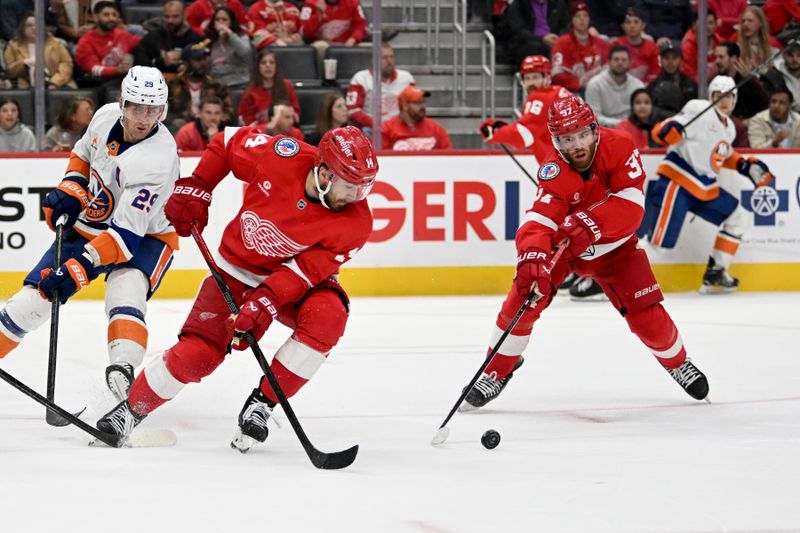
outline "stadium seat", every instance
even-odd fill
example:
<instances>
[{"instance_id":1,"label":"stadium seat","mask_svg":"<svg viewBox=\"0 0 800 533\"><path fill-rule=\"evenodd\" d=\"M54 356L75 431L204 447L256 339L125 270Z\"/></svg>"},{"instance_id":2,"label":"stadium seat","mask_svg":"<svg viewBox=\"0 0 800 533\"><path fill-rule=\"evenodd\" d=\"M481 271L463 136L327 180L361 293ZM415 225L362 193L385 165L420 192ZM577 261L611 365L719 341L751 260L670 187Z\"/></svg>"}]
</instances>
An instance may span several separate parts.
<instances>
[{"instance_id":1,"label":"stadium seat","mask_svg":"<svg viewBox=\"0 0 800 533\"><path fill-rule=\"evenodd\" d=\"M97 99L94 91L90 89L54 89L46 91L46 122L48 126L52 126L55 122L56 117L64 102L73 96L86 97L93 101L96 109L97 107Z\"/></svg>"},{"instance_id":2,"label":"stadium seat","mask_svg":"<svg viewBox=\"0 0 800 533\"><path fill-rule=\"evenodd\" d=\"M348 86L351 79L356 72L370 68L372 59L372 49L369 47L354 47L332 46L326 50L326 59L337 59L337 73L336 77L340 85L344 87Z\"/></svg>"},{"instance_id":3,"label":"stadium seat","mask_svg":"<svg viewBox=\"0 0 800 533\"><path fill-rule=\"evenodd\" d=\"M301 109L300 120L300 126L315 124L323 98L329 93L334 92L341 93L337 90L325 87L301 87L296 89L297 95Z\"/></svg>"},{"instance_id":4,"label":"stadium seat","mask_svg":"<svg viewBox=\"0 0 800 533\"><path fill-rule=\"evenodd\" d=\"M19 104L20 112L20 121L33 128L35 124L34 101L34 96L33 89L2 89L0 92L0 98L7 98L15 100Z\"/></svg>"},{"instance_id":5,"label":"stadium seat","mask_svg":"<svg viewBox=\"0 0 800 533\"><path fill-rule=\"evenodd\" d=\"M282 75L287 79L293 82L301 82L305 85L320 85L321 82L318 70L316 52L314 48L310 46L294 47L273 47L269 49L275 53L276 60Z\"/></svg>"},{"instance_id":6,"label":"stadium seat","mask_svg":"<svg viewBox=\"0 0 800 533\"><path fill-rule=\"evenodd\" d=\"M144 22L155 17L161 17L163 14L163 7L159 5L121 5L123 20L128 24L136 24L140 25Z\"/></svg>"}]
</instances>

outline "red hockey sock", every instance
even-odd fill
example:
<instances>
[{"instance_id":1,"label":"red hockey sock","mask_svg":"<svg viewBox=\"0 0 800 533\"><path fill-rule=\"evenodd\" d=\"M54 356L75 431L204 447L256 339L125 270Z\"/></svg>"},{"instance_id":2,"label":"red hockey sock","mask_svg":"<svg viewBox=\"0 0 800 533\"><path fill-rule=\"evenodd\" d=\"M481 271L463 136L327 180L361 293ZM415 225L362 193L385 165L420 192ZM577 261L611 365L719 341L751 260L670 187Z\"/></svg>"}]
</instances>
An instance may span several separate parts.
<instances>
[{"instance_id":1,"label":"red hockey sock","mask_svg":"<svg viewBox=\"0 0 800 533\"><path fill-rule=\"evenodd\" d=\"M301 388L306 384L308 380L300 377L287 369L279 360L274 359L270 367L287 398L291 397ZM262 392L274 403L278 403L277 397L265 376L261 380L260 387Z\"/></svg>"},{"instance_id":2,"label":"red hockey sock","mask_svg":"<svg viewBox=\"0 0 800 533\"><path fill-rule=\"evenodd\" d=\"M146 415L165 403L170 400L159 397L153 390L147 380L145 373L143 372L134 380L129 393L128 404L133 411L139 415Z\"/></svg>"},{"instance_id":3,"label":"red hockey sock","mask_svg":"<svg viewBox=\"0 0 800 533\"><path fill-rule=\"evenodd\" d=\"M661 364L667 368L678 368L686 359L686 351L677 328L669 315L660 303L626 315L626 319L632 332L637 335L640 339L651 351Z\"/></svg>"}]
</instances>

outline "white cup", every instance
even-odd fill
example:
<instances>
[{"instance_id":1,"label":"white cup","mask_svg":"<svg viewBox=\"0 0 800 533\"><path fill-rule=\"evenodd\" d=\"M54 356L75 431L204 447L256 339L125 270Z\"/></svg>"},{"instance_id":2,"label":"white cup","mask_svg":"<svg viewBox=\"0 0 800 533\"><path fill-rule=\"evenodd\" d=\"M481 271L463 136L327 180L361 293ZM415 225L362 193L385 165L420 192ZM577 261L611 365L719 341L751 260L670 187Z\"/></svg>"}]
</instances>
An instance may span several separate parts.
<instances>
[{"instance_id":1,"label":"white cup","mask_svg":"<svg viewBox=\"0 0 800 533\"><path fill-rule=\"evenodd\" d=\"M336 79L337 69L337 59L324 59L324 79L328 80L332 80Z\"/></svg>"}]
</instances>

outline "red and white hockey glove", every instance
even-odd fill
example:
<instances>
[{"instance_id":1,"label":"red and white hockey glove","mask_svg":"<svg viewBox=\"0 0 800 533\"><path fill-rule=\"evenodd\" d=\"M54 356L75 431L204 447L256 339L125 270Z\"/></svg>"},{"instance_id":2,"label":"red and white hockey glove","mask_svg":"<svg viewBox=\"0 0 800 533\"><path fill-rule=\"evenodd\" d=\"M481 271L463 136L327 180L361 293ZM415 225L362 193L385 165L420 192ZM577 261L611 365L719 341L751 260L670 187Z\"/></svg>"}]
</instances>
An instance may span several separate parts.
<instances>
[{"instance_id":1,"label":"red and white hockey glove","mask_svg":"<svg viewBox=\"0 0 800 533\"><path fill-rule=\"evenodd\" d=\"M563 222L555 232L552 241L554 246L560 245L564 240L568 240L568 244L562 255L562 260L569 261L582 254L594 243L600 240L602 236L602 225L590 211L579 211L571 215L567 216Z\"/></svg>"},{"instance_id":2,"label":"red and white hockey glove","mask_svg":"<svg viewBox=\"0 0 800 533\"><path fill-rule=\"evenodd\" d=\"M257 342L260 339L277 317L278 307L273 291L263 284L245 293L245 303L241 306L239 314L234 319L234 336L231 347L236 350L246 350L250 344L244 339L243 332L250 332Z\"/></svg>"},{"instance_id":3,"label":"red and white hockey glove","mask_svg":"<svg viewBox=\"0 0 800 533\"><path fill-rule=\"evenodd\" d=\"M552 293L554 289L551 280L551 273L549 265L551 257L549 253L538 248L528 248L519 255L517 266L516 275L514 279L514 287L522 300L526 299L529 295L531 290L535 290L538 294L545 297Z\"/></svg>"},{"instance_id":4,"label":"red and white hockey glove","mask_svg":"<svg viewBox=\"0 0 800 533\"><path fill-rule=\"evenodd\" d=\"M504 126L508 124L503 121L492 119L487 119L480 124L479 130L481 134L486 142L490 142L492 139L495 130Z\"/></svg>"},{"instance_id":5,"label":"red and white hockey glove","mask_svg":"<svg viewBox=\"0 0 800 533\"><path fill-rule=\"evenodd\" d=\"M736 166L738 172L752 181L755 187L761 187L767 185L772 182L773 176L768 167L764 162L755 157L743 157L737 161Z\"/></svg>"},{"instance_id":6,"label":"red and white hockey glove","mask_svg":"<svg viewBox=\"0 0 800 533\"><path fill-rule=\"evenodd\" d=\"M173 191L164 208L165 216L175 229L179 236L185 237L190 235L192 225L196 225L201 234L208 222L208 211L212 198L212 194L201 180L193 176L185 178L181 178L177 180Z\"/></svg>"}]
</instances>

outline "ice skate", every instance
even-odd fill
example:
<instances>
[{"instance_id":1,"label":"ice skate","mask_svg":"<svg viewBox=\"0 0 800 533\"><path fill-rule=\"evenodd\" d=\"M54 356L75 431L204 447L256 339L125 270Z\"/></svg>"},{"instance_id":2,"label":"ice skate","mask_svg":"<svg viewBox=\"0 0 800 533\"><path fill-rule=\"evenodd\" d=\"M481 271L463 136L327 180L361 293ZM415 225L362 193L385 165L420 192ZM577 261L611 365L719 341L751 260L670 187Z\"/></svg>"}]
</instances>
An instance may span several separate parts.
<instances>
[{"instance_id":1,"label":"ice skate","mask_svg":"<svg viewBox=\"0 0 800 533\"><path fill-rule=\"evenodd\" d=\"M682 365L676 368L665 368L677 383L692 397L697 400L701 400L706 399L709 391L709 386L706 376L687 358Z\"/></svg>"},{"instance_id":2,"label":"ice skate","mask_svg":"<svg viewBox=\"0 0 800 533\"><path fill-rule=\"evenodd\" d=\"M98 420L96 426L99 430L109 434L118 436L123 443L129 440L132 430L144 419L146 415L138 415L133 412L126 401L122 401L104 416Z\"/></svg>"},{"instance_id":3,"label":"ice skate","mask_svg":"<svg viewBox=\"0 0 800 533\"><path fill-rule=\"evenodd\" d=\"M467 395L464 401L458 409L462 412L471 411L482 407L499 395L513 376L514 371L521 367L524 362L524 358L520 356L512 371L504 379L498 379L495 372L488 373L483 373L479 379Z\"/></svg>"},{"instance_id":4,"label":"ice skate","mask_svg":"<svg viewBox=\"0 0 800 533\"><path fill-rule=\"evenodd\" d=\"M701 294L721 294L733 292L738 288L739 280L729 275L726 269L716 264L713 258L709 258L708 265L703 277L702 285L700 291Z\"/></svg>"},{"instance_id":5,"label":"ice skate","mask_svg":"<svg viewBox=\"0 0 800 533\"><path fill-rule=\"evenodd\" d=\"M558 288L557 294L562 295L569 294L570 289L573 285L579 278L579 277L576 273L572 272L567 276Z\"/></svg>"},{"instance_id":6,"label":"ice skate","mask_svg":"<svg viewBox=\"0 0 800 533\"><path fill-rule=\"evenodd\" d=\"M108 388L112 393L116 397L117 401L123 401L127 399L131 386L134 380L134 367L127 363L115 363L106 367L106 383Z\"/></svg>"},{"instance_id":7,"label":"ice skate","mask_svg":"<svg viewBox=\"0 0 800 533\"><path fill-rule=\"evenodd\" d=\"M608 299L599 284L591 278L585 277L581 277L573 283L569 290L570 298L573 301L607 301Z\"/></svg>"},{"instance_id":8,"label":"ice skate","mask_svg":"<svg viewBox=\"0 0 800 533\"><path fill-rule=\"evenodd\" d=\"M247 399L239 415L238 424L239 426L231 442L231 447L238 450L242 453L246 453L250 448L258 442L263 442L267 439L269 432L267 425L269 419L276 404L275 404L264 395L259 388L256 388Z\"/></svg>"}]
</instances>

